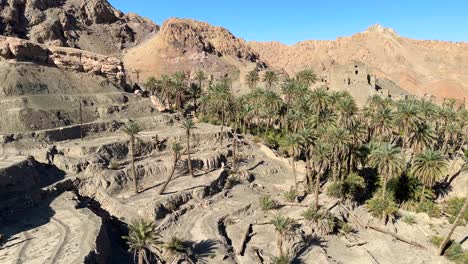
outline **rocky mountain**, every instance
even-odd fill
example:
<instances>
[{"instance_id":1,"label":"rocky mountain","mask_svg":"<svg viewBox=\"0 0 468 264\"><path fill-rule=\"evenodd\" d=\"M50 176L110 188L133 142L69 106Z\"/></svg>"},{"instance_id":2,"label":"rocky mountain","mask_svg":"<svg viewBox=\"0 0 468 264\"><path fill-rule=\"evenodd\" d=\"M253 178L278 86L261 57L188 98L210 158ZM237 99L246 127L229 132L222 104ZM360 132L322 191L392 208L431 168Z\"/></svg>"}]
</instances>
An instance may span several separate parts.
<instances>
[{"instance_id":1,"label":"rocky mountain","mask_svg":"<svg viewBox=\"0 0 468 264\"><path fill-rule=\"evenodd\" d=\"M70 47L93 51L93 52L106 55L117 54L124 48L131 47L141 42L160 28L150 20L131 13L124 14L113 7L105 0L0 0L0 35L22 38L35 42L49 45Z\"/></svg>"},{"instance_id":2,"label":"rocky mountain","mask_svg":"<svg viewBox=\"0 0 468 264\"><path fill-rule=\"evenodd\" d=\"M146 78L152 76L157 76L164 73L172 73L176 71L184 71L188 72L198 69L204 69L216 78L227 74L234 80L240 81L241 77L246 71L255 67L260 68L265 68L266 64L260 60L258 53L248 46L243 40L236 37L225 28L213 26L207 23L186 19L171 18L164 22L159 32L149 40L142 44L126 51L123 57L124 62L127 68L141 70L141 77Z\"/></svg>"},{"instance_id":3,"label":"rocky mountain","mask_svg":"<svg viewBox=\"0 0 468 264\"><path fill-rule=\"evenodd\" d=\"M293 74L304 67L313 67L317 73L325 75L333 65L341 65L359 61L367 64L378 77L388 78L409 92L418 95L430 94L440 97L450 97L461 99L468 96L468 42L457 43L438 41L416 40L400 36L393 30L376 25L362 32L349 37L340 37L333 41L312 40L300 42L290 46L276 42L251 42L247 44L260 54L260 58L273 66L284 70L290 74Z\"/></svg>"}]
</instances>

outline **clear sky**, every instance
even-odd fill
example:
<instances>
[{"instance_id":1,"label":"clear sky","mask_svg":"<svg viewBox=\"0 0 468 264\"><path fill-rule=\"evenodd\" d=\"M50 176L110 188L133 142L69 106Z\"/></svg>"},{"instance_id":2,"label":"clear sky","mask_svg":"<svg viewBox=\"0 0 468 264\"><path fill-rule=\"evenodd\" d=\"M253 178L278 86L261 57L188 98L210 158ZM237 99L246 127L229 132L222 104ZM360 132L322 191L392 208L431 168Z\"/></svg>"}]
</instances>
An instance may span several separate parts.
<instances>
[{"instance_id":1,"label":"clear sky","mask_svg":"<svg viewBox=\"0 0 468 264\"><path fill-rule=\"evenodd\" d=\"M288 44L292 44L302 40L315 39L330 40L340 36L348 36L361 31L374 24L378 24L395 29L400 35L418 39L433 39L451 41L468 41L468 0L389 0L383 1L373 0L323 0L319 1L295 0L268 1L260 0L233 0L229 1L215 0L108 0L112 5L124 12L133 12L149 18L161 25L165 19L172 17L191 18L227 28L235 35L247 40L268 41L276 40Z\"/></svg>"}]
</instances>

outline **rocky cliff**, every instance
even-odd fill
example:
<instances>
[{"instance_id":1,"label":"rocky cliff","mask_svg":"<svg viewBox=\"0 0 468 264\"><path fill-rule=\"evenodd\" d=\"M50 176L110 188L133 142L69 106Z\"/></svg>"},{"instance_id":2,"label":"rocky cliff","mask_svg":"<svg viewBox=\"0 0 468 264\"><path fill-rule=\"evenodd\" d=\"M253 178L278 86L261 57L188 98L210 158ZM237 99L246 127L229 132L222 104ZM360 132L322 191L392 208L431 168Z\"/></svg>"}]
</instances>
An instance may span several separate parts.
<instances>
[{"instance_id":1,"label":"rocky cliff","mask_svg":"<svg viewBox=\"0 0 468 264\"><path fill-rule=\"evenodd\" d=\"M468 72L465 68L468 64L468 42L457 43L438 41L416 40L400 36L393 30L375 25L362 32L349 37L340 37L333 41L322 41L312 40L300 42L290 46L276 42L248 42L249 46L259 53L261 58L272 66L286 70L290 75L306 67L312 67L320 74L325 74L334 65L340 65L360 61L369 65L377 76L388 78L412 94L423 95L427 93L442 97L453 97L461 99L468 96Z\"/></svg>"},{"instance_id":2,"label":"rocky cliff","mask_svg":"<svg viewBox=\"0 0 468 264\"><path fill-rule=\"evenodd\" d=\"M122 49L133 46L141 42L154 32L158 31L159 27L150 20L131 13L125 14L115 9L105 0L0 0L0 35L16 37L44 44L77 48L87 50L106 55L119 53Z\"/></svg>"},{"instance_id":3,"label":"rocky cliff","mask_svg":"<svg viewBox=\"0 0 468 264\"><path fill-rule=\"evenodd\" d=\"M120 86L125 85L125 75L122 62L118 59L101 55L86 51L76 49L50 46L50 47L21 39L9 37L0 36L0 62L2 59L8 63L25 62L32 62L38 64L54 67L64 70L74 72L81 72L104 76L110 81Z\"/></svg>"}]
</instances>

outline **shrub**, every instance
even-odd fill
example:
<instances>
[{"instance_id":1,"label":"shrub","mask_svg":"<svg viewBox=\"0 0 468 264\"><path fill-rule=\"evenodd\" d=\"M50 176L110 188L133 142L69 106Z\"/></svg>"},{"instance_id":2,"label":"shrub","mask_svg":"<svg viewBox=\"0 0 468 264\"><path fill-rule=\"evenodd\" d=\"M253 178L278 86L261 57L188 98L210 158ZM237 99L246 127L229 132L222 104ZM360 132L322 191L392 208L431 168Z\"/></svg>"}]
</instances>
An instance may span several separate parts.
<instances>
[{"instance_id":1,"label":"shrub","mask_svg":"<svg viewBox=\"0 0 468 264\"><path fill-rule=\"evenodd\" d=\"M449 221L452 225L456 217L459 213L466 199L467 198L462 198L454 197L447 200L446 204L445 213L449 215L450 215L449 220ZM468 210L464 212L464 216L460 219L462 220L460 224L461 225L465 225L468 221Z\"/></svg>"},{"instance_id":2,"label":"shrub","mask_svg":"<svg viewBox=\"0 0 468 264\"><path fill-rule=\"evenodd\" d=\"M311 207L307 209L302 213L302 215L306 220L311 221L317 220L320 216L320 215L318 211L315 207Z\"/></svg>"},{"instance_id":3,"label":"shrub","mask_svg":"<svg viewBox=\"0 0 468 264\"><path fill-rule=\"evenodd\" d=\"M260 197L259 202L260 202L260 206L263 211L268 211L276 208L277 206L277 202L274 200L268 195L263 195L265 196Z\"/></svg>"},{"instance_id":4,"label":"shrub","mask_svg":"<svg viewBox=\"0 0 468 264\"><path fill-rule=\"evenodd\" d=\"M283 256L275 257L273 258L273 262L271 263L276 264L290 264L292 262L292 258L288 255L281 255Z\"/></svg>"},{"instance_id":5,"label":"shrub","mask_svg":"<svg viewBox=\"0 0 468 264\"><path fill-rule=\"evenodd\" d=\"M341 222L340 229L343 233L348 234L354 231L354 229L351 225L347 223Z\"/></svg>"},{"instance_id":6,"label":"shrub","mask_svg":"<svg viewBox=\"0 0 468 264\"><path fill-rule=\"evenodd\" d=\"M343 182L339 181L334 181L336 182L332 182L327 188L326 191L327 195L340 199L345 197L345 193L344 186Z\"/></svg>"},{"instance_id":7,"label":"shrub","mask_svg":"<svg viewBox=\"0 0 468 264\"><path fill-rule=\"evenodd\" d=\"M424 200L417 205L416 212L420 213L422 212L427 214L431 217L440 217L441 213L440 209L438 205L432 201L428 200Z\"/></svg>"},{"instance_id":8,"label":"shrub","mask_svg":"<svg viewBox=\"0 0 468 264\"><path fill-rule=\"evenodd\" d=\"M184 247L183 241L176 237L172 237L171 240L164 245L164 249L165 247L169 252L174 253L179 252L183 252L185 248Z\"/></svg>"},{"instance_id":9,"label":"shrub","mask_svg":"<svg viewBox=\"0 0 468 264\"><path fill-rule=\"evenodd\" d=\"M326 211L322 211L318 210L314 207L310 207L303 212L302 215L311 225L314 230L318 233L323 235L332 233L333 232L335 228L337 223L336 224L335 218L330 212Z\"/></svg>"},{"instance_id":10,"label":"shrub","mask_svg":"<svg viewBox=\"0 0 468 264\"><path fill-rule=\"evenodd\" d=\"M284 196L286 200L290 202L294 202L297 196L297 192L293 189L291 189L291 190L284 193Z\"/></svg>"},{"instance_id":11,"label":"shrub","mask_svg":"<svg viewBox=\"0 0 468 264\"><path fill-rule=\"evenodd\" d=\"M327 194L330 196L341 199L342 198L346 198L351 199L356 201L363 197L364 191L366 186L364 178L355 173L350 173L344 181L340 181L332 182L327 188Z\"/></svg>"},{"instance_id":12,"label":"shrub","mask_svg":"<svg viewBox=\"0 0 468 264\"><path fill-rule=\"evenodd\" d=\"M345 189L347 198L358 200L363 196L365 188L366 188L365 179L356 173L351 173L346 177L345 182Z\"/></svg>"},{"instance_id":13,"label":"shrub","mask_svg":"<svg viewBox=\"0 0 468 264\"><path fill-rule=\"evenodd\" d=\"M372 215L373 216L378 218L382 218L387 216L391 219L395 219L396 216L398 211L398 208L395 202L389 198L383 199L382 197L378 196L368 200L366 204L368 209Z\"/></svg>"},{"instance_id":14,"label":"shrub","mask_svg":"<svg viewBox=\"0 0 468 264\"><path fill-rule=\"evenodd\" d=\"M411 225L416 224L416 220L414 216L409 214L407 214L403 216L402 221L409 225Z\"/></svg>"},{"instance_id":15,"label":"shrub","mask_svg":"<svg viewBox=\"0 0 468 264\"><path fill-rule=\"evenodd\" d=\"M118 169L119 165L119 163L114 160L111 160L109 163L108 168L112 170L114 170Z\"/></svg>"},{"instance_id":16,"label":"shrub","mask_svg":"<svg viewBox=\"0 0 468 264\"><path fill-rule=\"evenodd\" d=\"M465 252L460 244L460 243L451 240L448 246L444 252L444 256L451 261L458 264L464 264L468 263L468 252ZM431 243L437 247L439 247L442 241L443 241L443 237L437 236L432 236L430 239Z\"/></svg>"}]
</instances>

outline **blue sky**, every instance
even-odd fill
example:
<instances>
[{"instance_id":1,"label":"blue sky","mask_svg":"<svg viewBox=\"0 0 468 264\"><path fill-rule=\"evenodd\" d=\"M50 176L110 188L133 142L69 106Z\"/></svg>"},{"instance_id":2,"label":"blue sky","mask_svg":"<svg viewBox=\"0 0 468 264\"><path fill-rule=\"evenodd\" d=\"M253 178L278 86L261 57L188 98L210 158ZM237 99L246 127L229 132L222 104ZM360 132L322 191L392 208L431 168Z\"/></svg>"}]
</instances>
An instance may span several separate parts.
<instances>
[{"instance_id":1,"label":"blue sky","mask_svg":"<svg viewBox=\"0 0 468 264\"><path fill-rule=\"evenodd\" d=\"M161 1L151 0L108 0L112 5L124 12L133 12L147 17L160 24L166 19L171 17L192 18L227 28L234 34L247 40L268 41L276 40L288 44L292 44L302 40L315 39L331 40L339 36L348 36L361 31L374 24L378 24L395 29L400 35L418 39L433 39L451 41L468 41L468 0L430 0L422 1L408 0L404 1L398 0L379 1L363 0L334 1L330 0L315 1L299 0L266 1L244 0L230 1L216 0L194 0L190 1L182 0L165 0Z\"/></svg>"}]
</instances>

